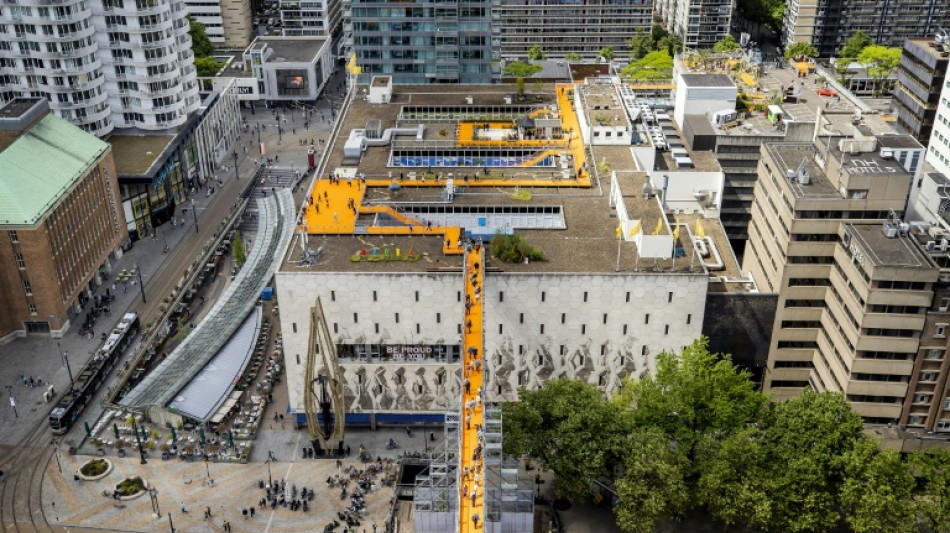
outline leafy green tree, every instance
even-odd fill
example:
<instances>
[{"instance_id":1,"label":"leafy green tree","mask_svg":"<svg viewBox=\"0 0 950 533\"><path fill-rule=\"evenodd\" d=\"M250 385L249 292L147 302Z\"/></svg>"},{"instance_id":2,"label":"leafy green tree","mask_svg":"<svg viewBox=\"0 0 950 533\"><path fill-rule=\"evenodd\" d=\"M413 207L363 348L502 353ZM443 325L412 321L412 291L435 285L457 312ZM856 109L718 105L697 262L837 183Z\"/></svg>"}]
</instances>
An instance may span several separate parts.
<instances>
[{"instance_id":1,"label":"leafy green tree","mask_svg":"<svg viewBox=\"0 0 950 533\"><path fill-rule=\"evenodd\" d=\"M857 57L857 61L863 66L874 81L875 85L875 92L879 95L887 91L887 79L893 72L900 60L902 53L902 49L898 47L887 47L876 45L869 45L860 52Z\"/></svg>"},{"instance_id":2,"label":"leafy green tree","mask_svg":"<svg viewBox=\"0 0 950 533\"><path fill-rule=\"evenodd\" d=\"M621 76L627 79L639 80L652 79L672 79L673 60L666 50L661 50L649 53L643 58L628 65L621 70Z\"/></svg>"},{"instance_id":3,"label":"leafy green tree","mask_svg":"<svg viewBox=\"0 0 950 533\"><path fill-rule=\"evenodd\" d=\"M708 349L708 338L702 337L686 347L679 355L665 351L658 355L656 376L628 381L616 400L631 410L636 427L655 427L662 430L684 450L691 459L693 450L701 435L714 435L738 429L758 420L768 404L768 398L758 391L747 370L741 370L734 366L729 355L712 353Z\"/></svg>"},{"instance_id":4,"label":"leafy green tree","mask_svg":"<svg viewBox=\"0 0 950 533\"><path fill-rule=\"evenodd\" d=\"M189 34L192 40L192 48L195 58L209 57L214 54L214 47L207 34L205 25L199 22L193 17L188 15L189 26Z\"/></svg>"},{"instance_id":5,"label":"leafy green tree","mask_svg":"<svg viewBox=\"0 0 950 533\"><path fill-rule=\"evenodd\" d=\"M656 23L651 26L650 35L651 39L654 46L653 50L657 49L655 48L656 44L660 42L664 38L670 35L670 34L663 25Z\"/></svg>"},{"instance_id":6,"label":"leafy green tree","mask_svg":"<svg viewBox=\"0 0 950 533\"><path fill-rule=\"evenodd\" d=\"M914 493L912 502L916 516L920 517L929 531L950 531L950 449L943 448L921 452L917 452L910 455L908 461L912 472L917 479L918 489Z\"/></svg>"},{"instance_id":7,"label":"leafy green tree","mask_svg":"<svg viewBox=\"0 0 950 533\"><path fill-rule=\"evenodd\" d=\"M237 266L240 267L246 262L246 252L243 239L241 234L239 231L235 231L232 243L232 255Z\"/></svg>"},{"instance_id":8,"label":"leafy green tree","mask_svg":"<svg viewBox=\"0 0 950 533\"><path fill-rule=\"evenodd\" d=\"M641 59L654 50L654 43L651 34L647 32L639 31L633 35L634 36L626 40L626 44L630 48L632 58L636 60Z\"/></svg>"},{"instance_id":9,"label":"leafy green tree","mask_svg":"<svg viewBox=\"0 0 950 533\"><path fill-rule=\"evenodd\" d=\"M740 0L739 6L745 18L750 21L759 24L764 25L774 33L779 33L782 27L785 5L784 0Z\"/></svg>"},{"instance_id":10,"label":"leafy green tree","mask_svg":"<svg viewBox=\"0 0 950 533\"><path fill-rule=\"evenodd\" d=\"M841 516L838 497L847 457L862 437L863 422L840 393L819 393L806 389L801 396L775 405L763 419L764 443L769 453L770 475L772 481L771 530L793 533L817 533L829 531L839 523Z\"/></svg>"},{"instance_id":11,"label":"leafy green tree","mask_svg":"<svg viewBox=\"0 0 950 533\"><path fill-rule=\"evenodd\" d=\"M606 61L610 62L614 57L615 53L614 51L614 47L608 46L600 49L598 53L598 57L603 57Z\"/></svg>"},{"instance_id":12,"label":"leafy green tree","mask_svg":"<svg viewBox=\"0 0 950 533\"><path fill-rule=\"evenodd\" d=\"M534 61L538 61L543 60L547 57L542 48L539 44L535 44L529 48L527 54L529 60Z\"/></svg>"},{"instance_id":13,"label":"leafy green tree","mask_svg":"<svg viewBox=\"0 0 950 533\"><path fill-rule=\"evenodd\" d=\"M714 517L723 522L727 529L736 526L744 526L766 530L771 520L771 477L770 466L767 462L768 455L762 430L755 427L745 427L720 439L706 438L698 445L697 458L698 479L695 492L697 504L702 506Z\"/></svg>"},{"instance_id":14,"label":"leafy green tree","mask_svg":"<svg viewBox=\"0 0 950 533\"><path fill-rule=\"evenodd\" d=\"M668 34L659 40L656 46L656 50L666 50L668 54L672 56L682 51L682 44L680 40L676 35Z\"/></svg>"},{"instance_id":15,"label":"leafy green tree","mask_svg":"<svg viewBox=\"0 0 950 533\"><path fill-rule=\"evenodd\" d=\"M862 30L858 30L855 34L851 36L845 45L839 52L838 57L841 58L857 58L863 49L873 44L871 38Z\"/></svg>"},{"instance_id":16,"label":"leafy green tree","mask_svg":"<svg viewBox=\"0 0 950 533\"><path fill-rule=\"evenodd\" d=\"M512 77L516 77L516 82L518 94L522 96L524 95L524 78L529 77L543 70L543 66L519 61L514 61L506 65L503 70L505 75Z\"/></svg>"},{"instance_id":17,"label":"leafy green tree","mask_svg":"<svg viewBox=\"0 0 950 533\"><path fill-rule=\"evenodd\" d=\"M734 51L739 49L739 45L731 34L727 34L723 39L714 44L713 50L718 53L726 53Z\"/></svg>"},{"instance_id":18,"label":"leafy green tree","mask_svg":"<svg viewBox=\"0 0 950 533\"><path fill-rule=\"evenodd\" d=\"M785 59L796 59L804 57L809 58L814 58L818 56L818 52L817 49L808 43L800 42L796 42L785 49Z\"/></svg>"},{"instance_id":19,"label":"leafy green tree","mask_svg":"<svg viewBox=\"0 0 950 533\"><path fill-rule=\"evenodd\" d=\"M536 459L544 468L551 469L557 476L556 494L574 501L583 501L591 495L591 481L620 463L630 430L629 419L615 403L605 401L603 392L596 387L577 380L563 378L548 381L542 388L532 391L523 388L519 390L519 401L503 403L502 409L505 422L504 449L507 454Z\"/></svg>"},{"instance_id":20,"label":"leafy green tree","mask_svg":"<svg viewBox=\"0 0 950 533\"><path fill-rule=\"evenodd\" d=\"M565 56L565 60L570 61L579 61L583 60L583 57L579 54L575 52L570 52Z\"/></svg>"},{"instance_id":21,"label":"leafy green tree","mask_svg":"<svg viewBox=\"0 0 950 533\"><path fill-rule=\"evenodd\" d=\"M200 77L212 77L224 66L223 62L215 61L213 57L196 57L194 63L197 70L197 75Z\"/></svg>"},{"instance_id":22,"label":"leafy green tree","mask_svg":"<svg viewBox=\"0 0 950 533\"><path fill-rule=\"evenodd\" d=\"M675 443L670 441L662 431L656 428L644 428L631 435L629 439L630 444L624 462L624 476L617 483L618 502L616 506L617 522L622 530L632 533L653 533L660 519L678 515L689 507L689 488L686 482L688 468L687 460Z\"/></svg>"},{"instance_id":23,"label":"leafy green tree","mask_svg":"<svg viewBox=\"0 0 950 533\"><path fill-rule=\"evenodd\" d=\"M854 533L905 533L908 529L908 525L916 521L911 497L915 484L915 480L898 453L892 450L879 450L877 443L866 438L858 441L855 447L847 456L845 467L845 478L841 488L841 502L845 512L845 518Z\"/></svg>"}]
</instances>

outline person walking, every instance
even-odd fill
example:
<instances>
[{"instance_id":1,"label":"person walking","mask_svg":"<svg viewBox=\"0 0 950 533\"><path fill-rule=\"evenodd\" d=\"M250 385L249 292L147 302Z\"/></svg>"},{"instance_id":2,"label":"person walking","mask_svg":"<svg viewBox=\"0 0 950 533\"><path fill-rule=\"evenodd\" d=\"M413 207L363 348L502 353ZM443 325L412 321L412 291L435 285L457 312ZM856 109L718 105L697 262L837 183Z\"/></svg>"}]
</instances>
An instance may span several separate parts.
<instances>
[{"instance_id":1,"label":"person walking","mask_svg":"<svg viewBox=\"0 0 950 533\"><path fill-rule=\"evenodd\" d=\"M184 515L185 514L188 512L184 501L182 501L181 504L181 511Z\"/></svg>"}]
</instances>

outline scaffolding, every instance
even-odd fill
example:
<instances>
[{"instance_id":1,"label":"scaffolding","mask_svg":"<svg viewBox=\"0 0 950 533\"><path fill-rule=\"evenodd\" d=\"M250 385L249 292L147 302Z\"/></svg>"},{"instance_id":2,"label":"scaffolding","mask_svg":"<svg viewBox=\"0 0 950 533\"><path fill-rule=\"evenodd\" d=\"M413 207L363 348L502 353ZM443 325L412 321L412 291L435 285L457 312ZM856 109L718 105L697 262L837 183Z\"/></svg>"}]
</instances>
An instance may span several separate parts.
<instances>
[{"instance_id":1,"label":"scaffolding","mask_svg":"<svg viewBox=\"0 0 950 533\"><path fill-rule=\"evenodd\" d=\"M484 440L483 497L485 514L484 519L484 533L532 533L534 524L534 498L531 479L520 471L517 461L505 458L502 447L503 433L502 413L500 406L486 406L484 417L483 436Z\"/></svg>"},{"instance_id":2,"label":"scaffolding","mask_svg":"<svg viewBox=\"0 0 950 533\"><path fill-rule=\"evenodd\" d=\"M444 442L440 450L433 452L428 467L417 477L413 493L413 524L415 533L444 533L457 531L458 525L459 498L458 453L460 446L460 413L456 411L445 413L444 434Z\"/></svg>"}]
</instances>

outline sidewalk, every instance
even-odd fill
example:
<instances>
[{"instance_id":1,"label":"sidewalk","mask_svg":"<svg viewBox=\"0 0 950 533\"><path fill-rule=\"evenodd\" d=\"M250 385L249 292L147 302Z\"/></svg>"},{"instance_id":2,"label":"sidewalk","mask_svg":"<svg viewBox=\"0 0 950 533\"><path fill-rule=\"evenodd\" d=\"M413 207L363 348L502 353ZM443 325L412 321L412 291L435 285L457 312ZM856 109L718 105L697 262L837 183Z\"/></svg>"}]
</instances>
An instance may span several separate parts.
<instances>
[{"instance_id":1,"label":"sidewalk","mask_svg":"<svg viewBox=\"0 0 950 533\"><path fill-rule=\"evenodd\" d=\"M282 122L283 134L278 135L273 110L257 110L253 116L248 109L243 112L250 128L231 148L238 153L240 179L236 180L232 162L231 157L224 157L215 176L223 182L210 197L201 189L175 210L181 218L181 208L192 209L190 199L194 199L200 233L196 235L194 214L184 213L184 224L172 226L169 222L155 229L158 236L140 240L113 265L113 274L137 265L144 283L146 304L142 302L141 288L130 281L127 292L123 284L116 284L116 298L110 305L111 315L101 317L96 321L94 338L78 335L78 329L88 308L74 321L59 343L48 337L34 336L18 339L0 347L0 387L0 393L8 396L5 386L10 386L16 402L16 415L7 400L0 406L0 423L5 429L0 436L0 447L14 444L39 422L45 420L53 404L43 402L41 397L51 383L59 395L70 381L59 347L66 352L73 377L77 375L101 344L100 333L110 331L126 311L138 311L144 324L151 320L161 301L174 287L184 269L189 266L203 245L220 226L240 192L260 166L260 157L256 131L250 131L258 122L268 126L260 134L267 156L280 159L274 167L300 169L303 174L307 167L307 146L300 146L300 139L327 139L332 123L328 120L320 121L318 113L306 130L301 110L294 110L294 119ZM82 420L95 420L100 412L98 397L71 432L82 431ZM31 388L23 384L20 375L43 378L44 386ZM111 278L98 288L96 294L105 294L106 288L112 289ZM317 109L326 112L328 103L322 98ZM169 253L162 251L167 243Z\"/></svg>"}]
</instances>

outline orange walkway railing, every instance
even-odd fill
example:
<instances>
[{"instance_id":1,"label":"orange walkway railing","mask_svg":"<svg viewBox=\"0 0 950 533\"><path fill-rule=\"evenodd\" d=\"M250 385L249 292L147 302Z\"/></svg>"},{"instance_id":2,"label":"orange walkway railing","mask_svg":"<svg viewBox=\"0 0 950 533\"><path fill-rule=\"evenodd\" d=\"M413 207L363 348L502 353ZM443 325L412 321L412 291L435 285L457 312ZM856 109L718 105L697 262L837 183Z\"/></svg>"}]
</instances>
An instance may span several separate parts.
<instances>
[{"instance_id":1,"label":"orange walkway railing","mask_svg":"<svg viewBox=\"0 0 950 533\"><path fill-rule=\"evenodd\" d=\"M465 309L463 373L462 415L460 470L460 533L471 533L481 529L484 517L483 492L484 484L481 430L483 423L484 407L482 398L484 343L483 331L484 303L484 248L477 246L467 252L465 258Z\"/></svg>"}]
</instances>

